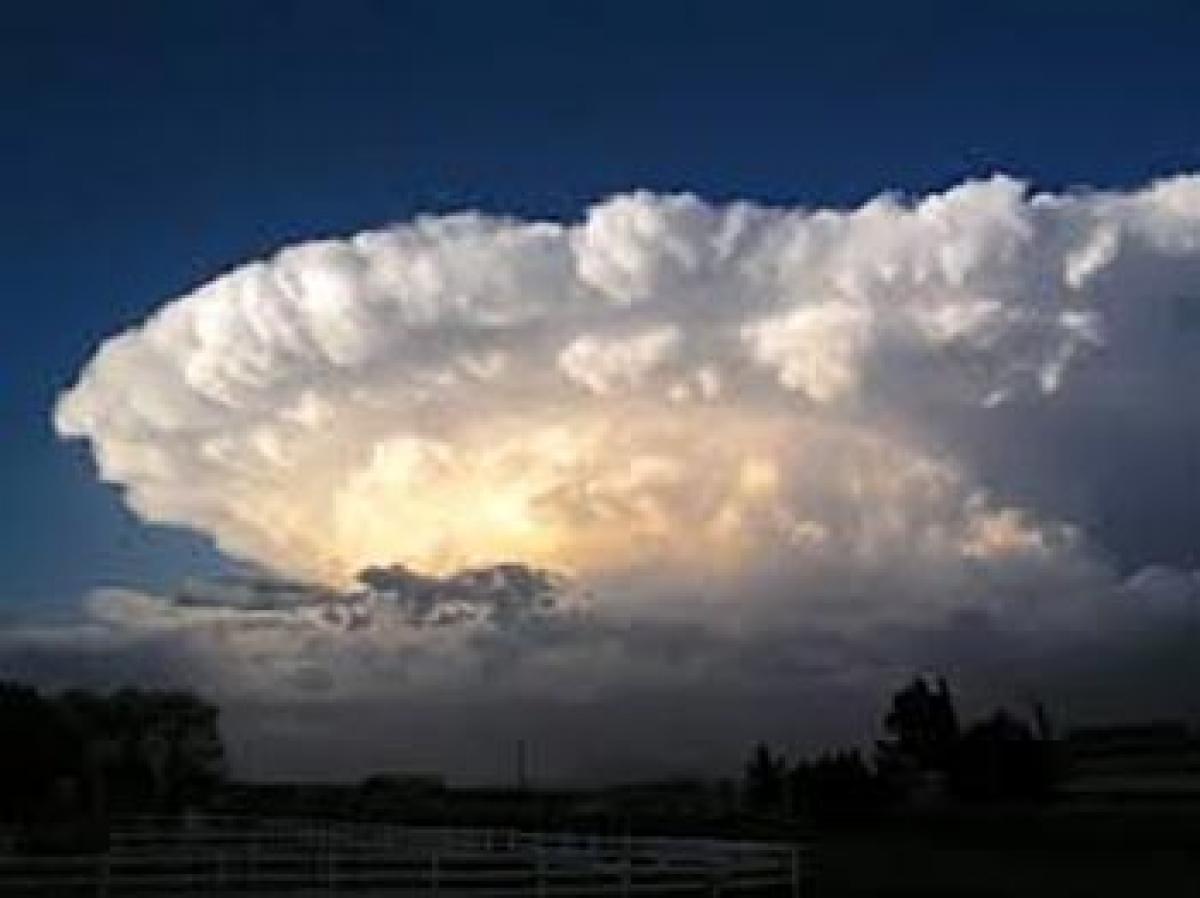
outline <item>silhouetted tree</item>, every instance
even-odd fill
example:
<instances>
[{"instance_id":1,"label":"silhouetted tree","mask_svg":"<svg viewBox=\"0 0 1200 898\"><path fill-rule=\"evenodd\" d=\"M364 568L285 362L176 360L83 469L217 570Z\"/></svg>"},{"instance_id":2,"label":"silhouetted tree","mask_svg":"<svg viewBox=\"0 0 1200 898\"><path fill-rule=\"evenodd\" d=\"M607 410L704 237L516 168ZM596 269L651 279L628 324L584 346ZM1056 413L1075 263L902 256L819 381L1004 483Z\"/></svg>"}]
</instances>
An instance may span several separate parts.
<instances>
[{"instance_id":1,"label":"silhouetted tree","mask_svg":"<svg viewBox=\"0 0 1200 898\"><path fill-rule=\"evenodd\" d=\"M31 687L0 682L0 819L63 828L51 819L101 818L109 809L171 811L205 800L224 775L224 754L217 723L218 709L186 692L123 690L109 696L78 690L47 698Z\"/></svg>"},{"instance_id":2,"label":"silhouetted tree","mask_svg":"<svg viewBox=\"0 0 1200 898\"><path fill-rule=\"evenodd\" d=\"M746 765L744 776L744 791L747 807L759 811L778 809L783 801L787 764L783 755L776 756L765 743L758 743Z\"/></svg>"},{"instance_id":3,"label":"silhouetted tree","mask_svg":"<svg viewBox=\"0 0 1200 898\"><path fill-rule=\"evenodd\" d=\"M79 772L78 756L57 707L29 686L8 682L0 682L0 807L0 818L11 821L26 819L46 802L59 780Z\"/></svg>"},{"instance_id":4,"label":"silhouetted tree","mask_svg":"<svg viewBox=\"0 0 1200 898\"><path fill-rule=\"evenodd\" d=\"M824 753L814 761L800 762L789 775L789 782L793 795L792 806L801 813L818 818L845 818L858 816L880 805L886 796L882 783L856 750Z\"/></svg>"},{"instance_id":5,"label":"silhouetted tree","mask_svg":"<svg viewBox=\"0 0 1200 898\"><path fill-rule=\"evenodd\" d=\"M61 700L91 771L110 805L120 808L172 811L205 798L224 776L224 753L217 725L218 710L190 693L175 691L149 691L124 689L106 698L79 691L66 693Z\"/></svg>"},{"instance_id":6,"label":"silhouetted tree","mask_svg":"<svg viewBox=\"0 0 1200 898\"><path fill-rule=\"evenodd\" d=\"M896 693L884 721L885 729L894 739L878 743L883 764L907 764L921 771L945 771L948 767L959 737L959 722L945 678L938 678L936 689L932 688L924 677L916 677L911 684Z\"/></svg>"}]
</instances>

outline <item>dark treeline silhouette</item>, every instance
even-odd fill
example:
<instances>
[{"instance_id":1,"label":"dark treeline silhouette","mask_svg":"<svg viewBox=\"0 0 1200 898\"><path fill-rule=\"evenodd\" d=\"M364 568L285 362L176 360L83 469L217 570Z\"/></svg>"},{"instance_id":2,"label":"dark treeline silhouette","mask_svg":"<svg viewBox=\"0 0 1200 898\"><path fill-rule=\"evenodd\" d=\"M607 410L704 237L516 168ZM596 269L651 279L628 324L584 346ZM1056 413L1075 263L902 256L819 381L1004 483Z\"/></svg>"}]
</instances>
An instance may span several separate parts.
<instances>
[{"instance_id":1,"label":"dark treeline silhouette","mask_svg":"<svg viewBox=\"0 0 1200 898\"><path fill-rule=\"evenodd\" d=\"M760 743L753 750L744 770L743 790L747 811L819 818L858 817L886 806L944 801L972 802L1039 801L1052 795L1058 771L1056 748L1044 709L1035 705L1032 724L1002 708L963 728L944 678L933 684L919 676L895 694L882 722L887 736L877 742L873 763L868 763L858 750L835 751L790 766L785 756Z\"/></svg>"},{"instance_id":2,"label":"dark treeline silhouette","mask_svg":"<svg viewBox=\"0 0 1200 898\"><path fill-rule=\"evenodd\" d=\"M105 695L78 689L48 696L27 685L0 681L0 823L16 826L32 841L87 842L87 832L103 833L106 817L119 813L176 813L205 802L224 778L225 761L216 708L188 692L126 689Z\"/></svg>"},{"instance_id":3,"label":"dark treeline silhouette","mask_svg":"<svg viewBox=\"0 0 1200 898\"><path fill-rule=\"evenodd\" d=\"M51 695L21 684L0 682L0 823L29 834L48 833L77 842L89 827L99 833L112 815L151 813L173 815L189 808L211 808L240 814L344 816L442 823L569 825L584 822L604 830L655 827L671 832L683 825L714 828L789 822L866 819L879 810L935 803L1034 802L1052 795L1060 764L1044 711L1037 707L1028 721L1002 709L974 722L962 723L946 681L918 677L891 696L872 758L857 750L832 751L793 762L766 743L755 746L743 772L742 784L662 783L618 790L469 790L448 788L438 777L380 776L359 784L229 784L215 707L187 692L126 689L109 694L73 690Z\"/></svg>"}]
</instances>

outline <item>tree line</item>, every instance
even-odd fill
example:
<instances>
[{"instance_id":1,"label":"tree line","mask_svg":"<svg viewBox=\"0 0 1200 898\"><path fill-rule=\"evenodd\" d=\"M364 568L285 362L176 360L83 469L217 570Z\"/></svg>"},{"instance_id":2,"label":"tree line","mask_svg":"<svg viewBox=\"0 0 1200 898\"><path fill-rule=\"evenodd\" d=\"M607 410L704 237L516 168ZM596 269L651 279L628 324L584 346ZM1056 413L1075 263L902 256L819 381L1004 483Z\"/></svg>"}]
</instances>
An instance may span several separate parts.
<instances>
[{"instance_id":1,"label":"tree line","mask_svg":"<svg viewBox=\"0 0 1200 898\"><path fill-rule=\"evenodd\" d=\"M105 694L80 689L47 695L30 686L0 680L0 823L28 833L52 833L79 846L82 829L102 833L109 815L139 813L174 815L188 808L202 807L221 796L226 776L226 759L220 733L218 709L191 692L127 689ZM752 814L790 817L833 818L861 815L892 805L942 799L977 802L1045 799L1053 792L1059 766L1047 715L1036 705L1028 720L1003 709L963 726L946 682L918 677L894 694L882 721L885 737L877 741L870 759L857 749L828 752L793 763L765 743L755 747L744 768L740 805Z\"/></svg>"},{"instance_id":2,"label":"tree line","mask_svg":"<svg viewBox=\"0 0 1200 898\"><path fill-rule=\"evenodd\" d=\"M226 766L216 707L189 692L124 689L106 695L82 689L47 695L28 685L0 680L0 822L28 832L61 833L63 838L78 841L78 834L66 830L90 826L102 832L104 820L113 813L174 813L206 801L224 779Z\"/></svg>"},{"instance_id":3,"label":"tree line","mask_svg":"<svg viewBox=\"0 0 1200 898\"><path fill-rule=\"evenodd\" d=\"M747 808L753 812L826 818L858 816L889 805L949 800L965 802L1040 801L1052 795L1059 769L1056 745L1045 709L1036 703L1028 720L1002 708L963 727L946 681L918 677L894 694L882 723L887 736L877 741L870 761L857 749L828 752L790 765L785 755L760 742L753 750L743 773L743 793Z\"/></svg>"}]
</instances>

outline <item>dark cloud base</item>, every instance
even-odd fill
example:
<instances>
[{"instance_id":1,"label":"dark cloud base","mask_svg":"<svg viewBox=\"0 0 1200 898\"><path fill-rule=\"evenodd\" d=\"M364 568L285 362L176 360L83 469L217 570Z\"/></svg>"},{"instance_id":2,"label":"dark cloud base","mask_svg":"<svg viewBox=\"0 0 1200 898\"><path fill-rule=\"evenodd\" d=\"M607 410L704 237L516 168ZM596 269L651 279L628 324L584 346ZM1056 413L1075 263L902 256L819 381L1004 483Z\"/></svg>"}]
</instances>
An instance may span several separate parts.
<instances>
[{"instance_id":1,"label":"dark cloud base","mask_svg":"<svg viewBox=\"0 0 1200 898\"><path fill-rule=\"evenodd\" d=\"M508 782L516 743L527 742L535 775L547 782L591 782L664 775L732 773L750 743L762 738L803 751L848 744L870 745L888 694L916 671L935 670L950 676L967 711L1003 703L1019 710L1040 699L1060 724L1199 716L1200 608L1194 577L1161 570L1122 590L1098 597L1091 627L1075 631L1027 629L987 611L960 611L922 627L886 625L852 635L792 616L734 634L702 619L662 615L633 618L592 605L555 601L567 582L514 564L443 579L421 577L397 568L370 573L362 590L341 596L264 577L190 584L172 599L150 598L171 625L147 626L146 606L136 608L136 630L118 617L37 631L8 631L0 641L0 674L55 686L171 685L194 688L220 703L234 763L240 775L269 778L346 778L381 770L437 770L463 782ZM444 641L432 649L421 639L432 632Z\"/></svg>"}]
</instances>

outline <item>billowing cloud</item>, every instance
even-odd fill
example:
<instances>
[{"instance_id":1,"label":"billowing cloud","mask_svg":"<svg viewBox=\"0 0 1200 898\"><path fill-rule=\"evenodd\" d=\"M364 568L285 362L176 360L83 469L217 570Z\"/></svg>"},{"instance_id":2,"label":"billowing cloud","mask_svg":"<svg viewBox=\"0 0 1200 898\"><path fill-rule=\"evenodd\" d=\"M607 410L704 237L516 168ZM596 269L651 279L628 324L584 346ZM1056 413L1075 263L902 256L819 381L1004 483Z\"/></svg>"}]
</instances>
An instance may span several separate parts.
<instances>
[{"instance_id":1,"label":"billowing cloud","mask_svg":"<svg viewBox=\"0 0 1200 898\"><path fill-rule=\"evenodd\" d=\"M598 203L579 223L527 222L464 213L296 247L222 275L103 345L57 404L59 434L89 440L100 473L146 521L188 526L270 574L238 583L194 584L169 598L113 589L92 596L90 626L148 641L185 641L206 675L306 693L427 694L473 682L483 694L589 696L659 688L699 696L781 693L798 679L864 689L921 663L995 664L1036 681L1039 661L1106 645L1143 613L1170 621L1193 612L1198 594L1187 557L1170 557L1130 579L1119 550L1122 526L1104 497L1119 494L1126 509L1151 508L1165 490L1141 474L1112 478L1122 459L1145 467L1145 446L1200 435L1200 417L1181 407L1183 386L1200 376L1200 355L1185 333L1189 302L1200 302L1200 177L1180 176L1137 190L1040 193L999 175L917 200L885 195L853 210L784 209L636 192Z\"/></svg>"},{"instance_id":2,"label":"billowing cloud","mask_svg":"<svg viewBox=\"0 0 1200 898\"><path fill-rule=\"evenodd\" d=\"M1180 177L1131 194L1032 195L1019 183L999 176L910 203L886 196L853 211L769 209L745 204L714 206L690 196L626 195L601 203L580 224L529 223L465 214L286 249L270 260L242 267L163 307L144 324L106 342L57 406L59 433L90 439L102 477L123 486L128 503L148 520L198 528L227 551L284 573L343 584L364 567L397 562L432 571L514 560L580 571L605 569L710 541L724 546L748 539L824 538L831 521L810 518L806 479L824 481L825 518L880 518L911 513L905 485L932 476L911 498L919 504L959 470L906 414L917 401L972 407L1058 391L1074 360L1103 348L1114 303L1152 305L1169 299L1129 290L1128 277L1153 265L1159 294L1176 273L1189 288L1200 232L1200 180ZM834 458L839 471L815 475Z\"/></svg>"}]
</instances>

